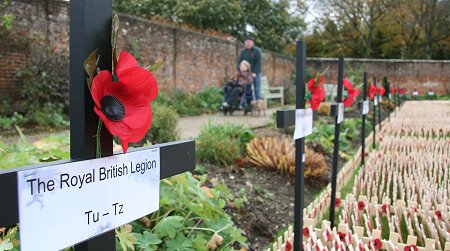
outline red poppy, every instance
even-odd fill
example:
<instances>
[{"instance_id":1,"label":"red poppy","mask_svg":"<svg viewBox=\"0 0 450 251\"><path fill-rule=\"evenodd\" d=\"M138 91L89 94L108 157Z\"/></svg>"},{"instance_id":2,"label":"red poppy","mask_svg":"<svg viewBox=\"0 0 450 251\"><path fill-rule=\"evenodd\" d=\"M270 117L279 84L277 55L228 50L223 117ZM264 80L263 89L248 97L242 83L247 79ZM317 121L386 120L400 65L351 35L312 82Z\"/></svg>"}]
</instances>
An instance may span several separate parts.
<instances>
[{"instance_id":1,"label":"red poppy","mask_svg":"<svg viewBox=\"0 0 450 251\"><path fill-rule=\"evenodd\" d=\"M395 93L396 92L394 87L391 87L390 89L390 93Z\"/></svg>"},{"instance_id":2,"label":"red poppy","mask_svg":"<svg viewBox=\"0 0 450 251\"><path fill-rule=\"evenodd\" d=\"M372 243L375 250L380 250L382 247L382 243L380 239L374 239Z\"/></svg>"},{"instance_id":3,"label":"red poppy","mask_svg":"<svg viewBox=\"0 0 450 251\"><path fill-rule=\"evenodd\" d=\"M359 95L359 90L353 88L353 84L349 81L345 79L343 80L343 84L345 88L347 91L347 97L344 97L343 100L345 107L350 107L354 102L355 97Z\"/></svg>"},{"instance_id":4,"label":"red poppy","mask_svg":"<svg viewBox=\"0 0 450 251\"><path fill-rule=\"evenodd\" d=\"M386 90L385 89L381 84L377 91L379 95L380 94L382 96L384 96Z\"/></svg>"},{"instance_id":5,"label":"red poppy","mask_svg":"<svg viewBox=\"0 0 450 251\"><path fill-rule=\"evenodd\" d=\"M363 210L365 209L365 203L363 201L359 201L358 204L358 210L362 211Z\"/></svg>"},{"instance_id":6,"label":"red poppy","mask_svg":"<svg viewBox=\"0 0 450 251\"><path fill-rule=\"evenodd\" d=\"M137 61L128 52L121 52L116 68L114 81L110 71L105 70L101 71L94 77L93 81L91 94L95 103L94 110L103 122L111 134L120 138L124 154L127 152L129 142L137 142L143 138L151 125L152 119L152 115L150 103L158 94L158 89L156 80L150 72L143 68L138 66Z\"/></svg>"},{"instance_id":7,"label":"red poppy","mask_svg":"<svg viewBox=\"0 0 450 251\"><path fill-rule=\"evenodd\" d=\"M287 251L291 251L293 247L289 240L286 240L285 250Z\"/></svg>"},{"instance_id":8,"label":"red poppy","mask_svg":"<svg viewBox=\"0 0 450 251\"><path fill-rule=\"evenodd\" d=\"M340 240L343 241L345 240L346 234L341 232L336 233L338 234Z\"/></svg>"},{"instance_id":9,"label":"red poppy","mask_svg":"<svg viewBox=\"0 0 450 251\"><path fill-rule=\"evenodd\" d=\"M307 227L304 227L303 230L303 235L307 237L311 236L310 235L309 230Z\"/></svg>"},{"instance_id":10,"label":"red poppy","mask_svg":"<svg viewBox=\"0 0 450 251\"><path fill-rule=\"evenodd\" d=\"M369 96L370 100L373 100L377 92L377 89L373 83L372 83L369 88L367 95Z\"/></svg>"},{"instance_id":11,"label":"red poppy","mask_svg":"<svg viewBox=\"0 0 450 251\"><path fill-rule=\"evenodd\" d=\"M384 204L383 203L382 208L383 213L387 213L387 206L388 205Z\"/></svg>"},{"instance_id":12,"label":"red poppy","mask_svg":"<svg viewBox=\"0 0 450 251\"><path fill-rule=\"evenodd\" d=\"M404 247L404 251L418 251L418 250L417 246L412 244L413 245L408 245Z\"/></svg>"},{"instance_id":13,"label":"red poppy","mask_svg":"<svg viewBox=\"0 0 450 251\"><path fill-rule=\"evenodd\" d=\"M436 210L438 211L435 211L435 216L440 220L442 220L442 215L440 210Z\"/></svg>"},{"instance_id":14,"label":"red poppy","mask_svg":"<svg viewBox=\"0 0 450 251\"><path fill-rule=\"evenodd\" d=\"M399 89L399 94L405 94L406 92L406 90L402 88L403 89Z\"/></svg>"},{"instance_id":15,"label":"red poppy","mask_svg":"<svg viewBox=\"0 0 450 251\"><path fill-rule=\"evenodd\" d=\"M312 111L313 110L317 110L320 105L320 103L324 100L326 95L325 90L322 86L323 86L324 82L324 77L320 76L318 81L316 81L316 78L312 78L309 80L307 85L308 89L311 93L310 102Z\"/></svg>"},{"instance_id":16,"label":"red poppy","mask_svg":"<svg viewBox=\"0 0 450 251\"><path fill-rule=\"evenodd\" d=\"M340 198L336 198L335 207L340 207L341 203L341 199Z\"/></svg>"}]
</instances>

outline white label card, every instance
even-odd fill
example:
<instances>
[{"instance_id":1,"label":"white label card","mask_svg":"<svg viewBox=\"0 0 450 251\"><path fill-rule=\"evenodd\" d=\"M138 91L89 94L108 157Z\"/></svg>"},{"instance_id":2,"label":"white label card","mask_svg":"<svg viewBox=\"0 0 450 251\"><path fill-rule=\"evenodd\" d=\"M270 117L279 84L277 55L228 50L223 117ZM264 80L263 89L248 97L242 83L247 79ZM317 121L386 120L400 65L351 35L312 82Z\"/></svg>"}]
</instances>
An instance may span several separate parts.
<instances>
[{"instance_id":1,"label":"white label card","mask_svg":"<svg viewBox=\"0 0 450 251\"><path fill-rule=\"evenodd\" d=\"M337 123L340 124L344 119L344 114L345 110L344 105L343 103L339 103L338 106L338 112Z\"/></svg>"},{"instance_id":2,"label":"white label card","mask_svg":"<svg viewBox=\"0 0 450 251\"><path fill-rule=\"evenodd\" d=\"M367 100L365 101L363 101L363 103L362 114L364 115L369 113L369 101Z\"/></svg>"},{"instance_id":3,"label":"white label card","mask_svg":"<svg viewBox=\"0 0 450 251\"><path fill-rule=\"evenodd\" d=\"M378 106L378 100L379 100L377 95L376 97L375 95L374 102L374 106Z\"/></svg>"},{"instance_id":4,"label":"white label card","mask_svg":"<svg viewBox=\"0 0 450 251\"><path fill-rule=\"evenodd\" d=\"M295 120L295 124L294 139L298 139L303 138L311 134L312 133L313 117L313 112L311 108L306 108L308 109L296 109Z\"/></svg>"},{"instance_id":5,"label":"white label card","mask_svg":"<svg viewBox=\"0 0 450 251\"><path fill-rule=\"evenodd\" d=\"M413 96L416 96L420 94L416 91L413 91Z\"/></svg>"},{"instance_id":6,"label":"white label card","mask_svg":"<svg viewBox=\"0 0 450 251\"><path fill-rule=\"evenodd\" d=\"M428 92L429 97L430 96L433 96L434 94L434 92Z\"/></svg>"},{"instance_id":7,"label":"white label card","mask_svg":"<svg viewBox=\"0 0 450 251\"><path fill-rule=\"evenodd\" d=\"M160 155L159 147L97 159L69 163L27 170L18 172L18 189L21 251L41 250L60 250L123 225L159 209Z\"/></svg>"},{"instance_id":8,"label":"white label card","mask_svg":"<svg viewBox=\"0 0 450 251\"><path fill-rule=\"evenodd\" d=\"M392 95L393 94L389 93L389 99L392 99Z\"/></svg>"}]
</instances>

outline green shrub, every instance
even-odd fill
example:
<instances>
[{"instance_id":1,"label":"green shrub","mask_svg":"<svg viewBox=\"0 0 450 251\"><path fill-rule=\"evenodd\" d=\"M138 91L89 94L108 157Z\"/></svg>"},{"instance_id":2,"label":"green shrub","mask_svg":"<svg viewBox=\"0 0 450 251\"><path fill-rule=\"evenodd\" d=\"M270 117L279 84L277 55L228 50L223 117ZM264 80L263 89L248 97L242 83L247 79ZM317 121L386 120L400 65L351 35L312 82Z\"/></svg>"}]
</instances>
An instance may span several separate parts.
<instances>
[{"instance_id":1,"label":"green shrub","mask_svg":"<svg viewBox=\"0 0 450 251\"><path fill-rule=\"evenodd\" d=\"M16 112L15 111L11 117L5 116L0 116L0 130L8 130L12 129L14 125L20 126L26 123L26 118L21 114Z\"/></svg>"},{"instance_id":2,"label":"green shrub","mask_svg":"<svg viewBox=\"0 0 450 251\"><path fill-rule=\"evenodd\" d=\"M134 144L134 146L141 146L147 143L155 144L159 143L163 143L178 140L178 135L177 126L179 119L179 117L175 109L169 106L162 103L152 104L152 124L150 129L144 137L140 142Z\"/></svg>"},{"instance_id":3,"label":"green shrub","mask_svg":"<svg viewBox=\"0 0 450 251\"><path fill-rule=\"evenodd\" d=\"M256 136L249 128L242 125L232 124L214 125L210 123L208 125L202 128L200 134L196 140L197 146L197 156L200 161L208 163L229 165L230 164L237 159L241 157L244 152L247 143Z\"/></svg>"},{"instance_id":4,"label":"green shrub","mask_svg":"<svg viewBox=\"0 0 450 251\"><path fill-rule=\"evenodd\" d=\"M62 111L63 109L62 105L57 105L50 103L45 103L44 105L36 107L38 108L28 112L27 117L29 122L40 126L54 128L59 128L68 125L68 122L66 121Z\"/></svg>"}]
</instances>

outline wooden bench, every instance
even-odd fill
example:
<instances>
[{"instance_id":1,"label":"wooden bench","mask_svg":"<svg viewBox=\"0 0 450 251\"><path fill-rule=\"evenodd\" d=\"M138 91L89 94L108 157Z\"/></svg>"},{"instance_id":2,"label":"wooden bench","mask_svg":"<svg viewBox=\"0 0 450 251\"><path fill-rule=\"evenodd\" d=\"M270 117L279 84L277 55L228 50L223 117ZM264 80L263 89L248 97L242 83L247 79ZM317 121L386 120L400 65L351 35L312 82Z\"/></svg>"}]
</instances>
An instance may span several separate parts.
<instances>
[{"instance_id":1,"label":"wooden bench","mask_svg":"<svg viewBox=\"0 0 450 251\"><path fill-rule=\"evenodd\" d=\"M268 100L271 99L280 99L282 107L284 104L284 87L270 87L269 84L267 77L266 78L265 76L261 78L261 96L265 103L265 107L268 107Z\"/></svg>"}]
</instances>

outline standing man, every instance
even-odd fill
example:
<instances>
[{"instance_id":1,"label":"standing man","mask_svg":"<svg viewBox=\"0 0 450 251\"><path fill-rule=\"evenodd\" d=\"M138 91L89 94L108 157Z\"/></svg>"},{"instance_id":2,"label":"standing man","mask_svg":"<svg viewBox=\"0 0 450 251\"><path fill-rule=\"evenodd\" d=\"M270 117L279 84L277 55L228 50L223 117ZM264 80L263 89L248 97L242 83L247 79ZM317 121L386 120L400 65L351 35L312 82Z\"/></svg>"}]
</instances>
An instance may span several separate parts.
<instances>
[{"instance_id":1,"label":"standing man","mask_svg":"<svg viewBox=\"0 0 450 251\"><path fill-rule=\"evenodd\" d=\"M255 97L256 101L261 99L261 88L262 66L262 54L260 48L254 45L254 39L250 36L245 39L244 45L245 43L245 48L241 50L239 57L237 61L236 69L239 69L239 66L242 61L245 60L249 62L251 66L251 70L253 73L254 83Z\"/></svg>"}]
</instances>

